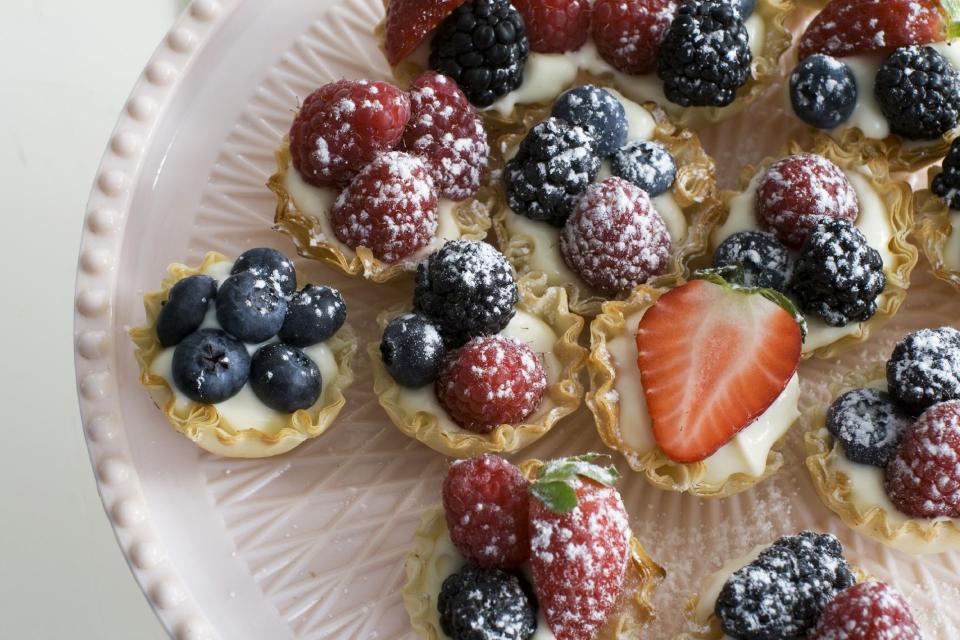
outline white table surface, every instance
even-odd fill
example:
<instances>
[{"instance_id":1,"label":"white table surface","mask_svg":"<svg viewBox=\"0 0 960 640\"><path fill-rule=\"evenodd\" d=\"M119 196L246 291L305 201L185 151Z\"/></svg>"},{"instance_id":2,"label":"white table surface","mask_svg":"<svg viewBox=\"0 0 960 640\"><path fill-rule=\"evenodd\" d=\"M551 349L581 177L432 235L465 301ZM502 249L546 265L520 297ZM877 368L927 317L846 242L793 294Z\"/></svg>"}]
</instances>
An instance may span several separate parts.
<instances>
[{"instance_id":1,"label":"white table surface","mask_svg":"<svg viewBox=\"0 0 960 640\"><path fill-rule=\"evenodd\" d=\"M81 430L74 385L72 328L74 275L82 218L90 185L113 124L145 62L179 11L180 0L1 0L0 5L0 187L4 191L0 237L0 330L4 343L0 377L3 423L0 427L0 638L29 639L158 640L166 636L130 573L116 543L97 494Z\"/></svg>"}]
</instances>

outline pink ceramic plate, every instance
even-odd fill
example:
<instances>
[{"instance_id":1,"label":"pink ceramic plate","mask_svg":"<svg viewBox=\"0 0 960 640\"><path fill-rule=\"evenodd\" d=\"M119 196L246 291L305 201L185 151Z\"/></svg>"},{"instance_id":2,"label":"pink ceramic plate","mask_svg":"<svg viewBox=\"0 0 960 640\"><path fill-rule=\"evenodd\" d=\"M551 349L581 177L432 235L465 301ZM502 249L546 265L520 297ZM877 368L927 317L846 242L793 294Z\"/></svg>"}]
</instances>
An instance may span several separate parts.
<instances>
[{"instance_id":1,"label":"pink ceramic plate","mask_svg":"<svg viewBox=\"0 0 960 640\"><path fill-rule=\"evenodd\" d=\"M293 254L292 245L270 229L275 200L264 185L273 168L272 150L288 127L299 100L320 84L341 77L387 77L388 71L371 32L382 16L382 0L195 0L150 61L117 124L90 199L79 263L76 304L77 377L86 434L103 501L133 571L164 625L178 639L411 638L399 591L404 581L403 562L423 508L436 502L445 460L392 427L372 396L369 363L361 356L346 408L330 432L287 455L268 460L224 460L204 453L169 427L137 381L137 369L125 330L143 321L142 293L156 288L170 261L197 262L208 249L235 254L250 246L269 244ZM670 575L655 599L661 614L648 637L666 638L679 628L681 606L703 575L758 543L808 526L839 534L853 561L880 578L892 580L908 593L930 638L960 638L959 553L915 559L886 549L850 531L818 501L802 465L802 435L796 430L789 439L787 467L771 480L737 497L713 502L662 492L629 475L622 487L637 535ZM890 326L838 363L804 363L805 403L824 399L824 383L840 368L888 354L894 339L907 330L960 318L960 298L930 277L921 263L905 308ZM705 133L708 145L731 171L775 149L787 134L777 122L775 100L761 110ZM364 342L374 338L375 311L409 296L403 285L377 286L343 278L318 264L299 263L310 278L342 288ZM546 457L603 448L583 410L521 456Z\"/></svg>"}]
</instances>

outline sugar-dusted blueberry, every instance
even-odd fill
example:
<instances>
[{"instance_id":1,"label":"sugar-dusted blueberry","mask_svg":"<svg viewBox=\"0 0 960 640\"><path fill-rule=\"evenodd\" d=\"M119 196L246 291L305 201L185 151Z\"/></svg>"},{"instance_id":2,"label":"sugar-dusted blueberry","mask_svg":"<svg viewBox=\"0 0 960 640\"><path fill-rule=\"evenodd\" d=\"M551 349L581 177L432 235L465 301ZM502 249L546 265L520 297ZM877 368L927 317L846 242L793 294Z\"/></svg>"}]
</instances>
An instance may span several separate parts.
<instances>
[{"instance_id":1,"label":"sugar-dusted blueberry","mask_svg":"<svg viewBox=\"0 0 960 640\"><path fill-rule=\"evenodd\" d=\"M444 350L443 340L436 326L420 314L408 313L391 320L384 331L380 346L381 357L386 368L397 383L409 387L420 387L433 382L436 378L443 360Z\"/></svg>"},{"instance_id":2,"label":"sugar-dusted blueberry","mask_svg":"<svg viewBox=\"0 0 960 640\"><path fill-rule=\"evenodd\" d=\"M242 271L224 280L218 292L216 306L217 319L223 329L240 340L253 343L263 342L275 336L283 324L288 306L279 284L273 280L256 274L252 271Z\"/></svg>"},{"instance_id":3,"label":"sugar-dusted blueberry","mask_svg":"<svg viewBox=\"0 0 960 640\"><path fill-rule=\"evenodd\" d=\"M850 118L857 103L858 91L855 77L850 66L844 62L824 54L814 54L801 61L790 75L790 96L793 109L798 118L810 125L822 129L830 129L838 126Z\"/></svg>"},{"instance_id":4,"label":"sugar-dusted blueberry","mask_svg":"<svg viewBox=\"0 0 960 640\"><path fill-rule=\"evenodd\" d=\"M826 425L829 431L842 443L845 456L851 461L883 468L893 455L904 433L913 420L886 391L875 389L854 389L845 393L835 400L828 410Z\"/></svg>"},{"instance_id":5,"label":"sugar-dusted blueberry","mask_svg":"<svg viewBox=\"0 0 960 640\"><path fill-rule=\"evenodd\" d=\"M275 410L286 413L290 413L313 406L320 397L322 386L321 372L315 362L300 349L283 343L272 343L257 350L252 359L250 367L250 383L252 389L261 402Z\"/></svg>"},{"instance_id":6,"label":"sugar-dusted blueberry","mask_svg":"<svg viewBox=\"0 0 960 640\"><path fill-rule=\"evenodd\" d=\"M162 346L169 347L177 344L200 327L207 313L210 303L216 296L217 284L214 279L206 275L193 275L180 280L172 287L157 320L156 333Z\"/></svg>"},{"instance_id":7,"label":"sugar-dusted blueberry","mask_svg":"<svg viewBox=\"0 0 960 640\"><path fill-rule=\"evenodd\" d=\"M743 269L744 285L754 287L771 288L782 292L786 289L792 266L789 252L773 233L759 231L743 231L731 235L718 246L714 254L713 263L714 267L739 266Z\"/></svg>"},{"instance_id":8,"label":"sugar-dusted blueberry","mask_svg":"<svg viewBox=\"0 0 960 640\"><path fill-rule=\"evenodd\" d=\"M944 401L960 399L960 332L950 326L931 329L922 329L906 335L895 347L886 365L886 374L889 391L907 410L916 415L933 405Z\"/></svg>"},{"instance_id":9,"label":"sugar-dusted blueberry","mask_svg":"<svg viewBox=\"0 0 960 640\"><path fill-rule=\"evenodd\" d=\"M593 137L596 143L596 153L602 157L611 155L626 143L628 134L628 122L625 109L620 101L609 91L593 85L583 85L569 90L557 98L552 110L552 115L582 128Z\"/></svg>"},{"instance_id":10,"label":"sugar-dusted blueberry","mask_svg":"<svg viewBox=\"0 0 960 640\"><path fill-rule=\"evenodd\" d=\"M675 159L661 143L644 140L631 142L617 151L613 156L611 162L613 174L631 182L645 191L652 198L663 194L674 184L677 169Z\"/></svg>"},{"instance_id":11,"label":"sugar-dusted blueberry","mask_svg":"<svg viewBox=\"0 0 960 640\"><path fill-rule=\"evenodd\" d=\"M342 326L346 319L346 303L338 290L325 286L309 284L291 298L287 305L286 317L279 332L279 338L285 343L302 348L323 342L335 334Z\"/></svg>"},{"instance_id":12,"label":"sugar-dusted blueberry","mask_svg":"<svg viewBox=\"0 0 960 640\"><path fill-rule=\"evenodd\" d=\"M193 401L205 404L215 404L231 398L238 393L247 381L250 373L250 356L244 345L220 329L204 329L189 335L178 344L174 352L172 364L172 372L173 382L180 391Z\"/></svg>"},{"instance_id":13,"label":"sugar-dusted blueberry","mask_svg":"<svg viewBox=\"0 0 960 640\"><path fill-rule=\"evenodd\" d=\"M296 292L297 279L293 263L279 251L271 248L254 248L245 252L238 257L231 271L231 275L235 275L245 271L250 271L255 275L275 281L282 288L283 295L288 296Z\"/></svg>"}]
</instances>

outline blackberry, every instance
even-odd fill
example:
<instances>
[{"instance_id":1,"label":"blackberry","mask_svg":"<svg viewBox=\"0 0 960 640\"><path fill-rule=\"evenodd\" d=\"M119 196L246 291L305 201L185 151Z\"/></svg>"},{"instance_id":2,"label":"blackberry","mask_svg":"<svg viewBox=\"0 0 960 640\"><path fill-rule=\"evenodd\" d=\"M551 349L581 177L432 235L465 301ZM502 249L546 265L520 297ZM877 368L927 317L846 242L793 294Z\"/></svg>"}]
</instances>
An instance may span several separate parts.
<instances>
[{"instance_id":1,"label":"blackberry","mask_svg":"<svg viewBox=\"0 0 960 640\"><path fill-rule=\"evenodd\" d=\"M942 163L942 171L931 182L931 191L943 200L950 209L960 210L960 138L953 141L949 151Z\"/></svg>"},{"instance_id":2,"label":"blackberry","mask_svg":"<svg viewBox=\"0 0 960 640\"><path fill-rule=\"evenodd\" d=\"M453 79L473 104L479 107L489 107L500 97L516 89L522 84L525 64L529 51L529 43L521 14L506 0L471 0L461 5L440 25L431 43L430 68Z\"/></svg>"},{"instance_id":3,"label":"blackberry","mask_svg":"<svg viewBox=\"0 0 960 640\"><path fill-rule=\"evenodd\" d=\"M960 332L950 327L942 327L937 329L923 329L907 335L896 345L886 366L886 374L889 391L905 408L915 414L919 414L934 404L949 400L960 399Z\"/></svg>"},{"instance_id":4,"label":"blackberry","mask_svg":"<svg viewBox=\"0 0 960 640\"><path fill-rule=\"evenodd\" d=\"M789 80L791 103L796 116L809 125L822 129L831 129L848 120L853 112L857 102L858 91L855 77L849 65L828 55L814 54L801 61L791 74Z\"/></svg>"},{"instance_id":5,"label":"blackberry","mask_svg":"<svg viewBox=\"0 0 960 640\"><path fill-rule=\"evenodd\" d=\"M788 291L804 312L819 315L828 325L839 327L854 321L864 321L873 316L877 309L876 299L884 289L886 282L881 254L867 244L866 238L850 221L843 219L824 219L815 225L806 240L796 261Z\"/></svg>"},{"instance_id":6,"label":"blackberry","mask_svg":"<svg viewBox=\"0 0 960 640\"><path fill-rule=\"evenodd\" d=\"M909 139L937 139L956 126L960 117L960 75L942 55L930 46L910 46L896 49L878 69L875 80L875 96L893 132Z\"/></svg>"},{"instance_id":7,"label":"blackberry","mask_svg":"<svg viewBox=\"0 0 960 640\"><path fill-rule=\"evenodd\" d=\"M561 228L584 192L597 176L601 165L593 138L582 128L552 116L536 125L521 143L517 153L507 164L504 175L508 204L513 211L534 220L547 222Z\"/></svg>"},{"instance_id":8,"label":"blackberry","mask_svg":"<svg viewBox=\"0 0 960 640\"><path fill-rule=\"evenodd\" d=\"M903 434L911 422L910 416L900 407L889 393L876 389L855 389L845 393L835 400L828 410L826 427L842 443L845 456L851 461L883 468L894 454Z\"/></svg>"},{"instance_id":9,"label":"blackberry","mask_svg":"<svg viewBox=\"0 0 960 640\"><path fill-rule=\"evenodd\" d=\"M443 341L436 327L420 314L405 314L390 321L384 331L380 345L381 358L388 371L397 383L409 387L421 387L434 381L438 375L444 354Z\"/></svg>"},{"instance_id":10,"label":"blackberry","mask_svg":"<svg viewBox=\"0 0 960 640\"><path fill-rule=\"evenodd\" d=\"M787 640L804 638L809 630L813 628L827 603L839 592L853 585L855 579L843 556L842 546L833 535L806 531L794 536L783 537L762 552L756 560L733 574L724 585L715 605L715 613L726 635L743 640Z\"/></svg>"},{"instance_id":11,"label":"blackberry","mask_svg":"<svg viewBox=\"0 0 960 640\"><path fill-rule=\"evenodd\" d=\"M744 231L733 234L722 242L714 252L713 266L720 267L737 265L743 269L743 285L751 287L771 288L781 292L785 291L791 270L791 257L787 249L772 233L760 231Z\"/></svg>"},{"instance_id":12,"label":"blackberry","mask_svg":"<svg viewBox=\"0 0 960 640\"><path fill-rule=\"evenodd\" d=\"M683 0L661 46L657 73L663 82L666 99L682 106L726 106L734 100L737 89L744 85L749 77L752 59L748 36L739 6L724 0Z\"/></svg>"},{"instance_id":13,"label":"blackberry","mask_svg":"<svg viewBox=\"0 0 960 640\"><path fill-rule=\"evenodd\" d=\"M652 198L662 195L674 184L677 169L675 160L668 150L660 143L646 140L630 142L614 154L611 160L613 174L631 182L645 191Z\"/></svg>"},{"instance_id":14,"label":"blackberry","mask_svg":"<svg viewBox=\"0 0 960 640\"><path fill-rule=\"evenodd\" d=\"M572 89L559 96L552 109L552 115L582 128L594 138L597 154L602 157L610 156L627 142L628 132L628 122L625 109L620 101L607 90L593 85L583 85Z\"/></svg>"},{"instance_id":15,"label":"blackberry","mask_svg":"<svg viewBox=\"0 0 960 640\"><path fill-rule=\"evenodd\" d=\"M537 605L530 588L520 576L497 569L485 569L467 564L459 571L447 577L442 584L437 604L442 631L453 640L527 640L535 633L537 626Z\"/></svg>"},{"instance_id":16,"label":"blackberry","mask_svg":"<svg viewBox=\"0 0 960 640\"><path fill-rule=\"evenodd\" d=\"M433 321L443 337L446 346L452 348L461 346L473 337L496 334L504 328L514 316L519 295L510 264L493 246L479 241L457 240L448 242L418 266L414 294L414 308Z\"/></svg>"}]
</instances>

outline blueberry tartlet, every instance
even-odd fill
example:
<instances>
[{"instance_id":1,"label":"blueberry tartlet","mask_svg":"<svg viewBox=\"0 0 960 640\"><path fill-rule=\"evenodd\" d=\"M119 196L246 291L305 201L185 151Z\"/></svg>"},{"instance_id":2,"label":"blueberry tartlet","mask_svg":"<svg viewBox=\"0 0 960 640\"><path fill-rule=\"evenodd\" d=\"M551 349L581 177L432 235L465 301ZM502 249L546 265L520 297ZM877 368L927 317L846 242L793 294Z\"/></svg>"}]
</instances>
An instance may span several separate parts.
<instances>
[{"instance_id":1,"label":"blueberry tartlet","mask_svg":"<svg viewBox=\"0 0 960 640\"><path fill-rule=\"evenodd\" d=\"M453 241L428 257L418 268L412 308L389 310L378 317L383 336L379 344L371 344L369 350L374 367L374 388L380 403L399 430L446 455L460 458L487 452L514 452L545 435L557 421L573 412L580 404L583 389L578 377L587 352L578 343L584 320L569 311L565 290L533 281L515 282L510 265L492 245L475 241Z\"/></svg>"},{"instance_id":2,"label":"blueberry tartlet","mask_svg":"<svg viewBox=\"0 0 960 640\"><path fill-rule=\"evenodd\" d=\"M414 80L408 92L386 82L342 80L319 88L304 100L276 154L278 168L267 184L278 198L275 219L277 229L291 237L301 255L322 261L351 275L382 283L414 270L418 261L450 239L483 239L489 230L493 193L482 187L489 169L490 150L486 130L474 108L450 78L428 71Z\"/></svg>"},{"instance_id":3,"label":"blueberry tartlet","mask_svg":"<svg viewBox=\"0 0 960 640\"><path fill-rule=\"evenodd\" d=\"M933 167L928 170L929 188L916 193L917 233L921 245L936 277L960 290L960 215L960 142L954 141L940 167Z\"/></svg>"},{"instance_id":4,"label":"blueberry tartlet","mask_svg":"<svg viewBox=\"0 0 960 640\"><path fill-rule=\"evenodd\" d=\"M686 274L687 261L706 251L711 217L717 215L715 168L693 132L676 128L662 111L652 104L642 107L614 90L594 85L580 85L560 95L548 113L539 112L540 119L524 133L505 134L494 146L505 154L505 166L500 179L500 199L493 221L500 248L520 275L546 279L548 285L566 287L572 308L579 313L594 315L605 299L625 297L635 285L673 281Z\"/></svg>"},{"instance_id":5,"label":"blueberry tartlet","mask_svg":"<svg viewBox=\"0 0 960 640\"><path fill-rule=\"evenodd\" d=\"M246 251L235 262L218 253L208 253L197 269L173 263L160 290L144 296L147 324L130 331L144 386L175 429L211 453L231 457L259 458L284 453L327 430L345 403L343 392L354 381L350 363L357 346L354 333L346 323L346 304L338 290L307 283L298 288L294 264L276 250L263 248Z\"/></svg>"},{"instance_id":6,"label":"blueberry tartlet","mask_svg":"<svg viewBox=\"0 0 960 640\"><path fill-rule=\"evenodd\" d=\"M955 19L939 0L831 0L816 14L799 39L796 67L791 70L786 84L790 111L805 124L827 132L844 146L861 145L868 154L886 158L894 171L917 169L945 154L960 122L960 44Z\"/></svg>"},{"instance_id":7,"label":"blueberry tartlet","mask_svg":"<svg viewBox=\"0 0 960 640\"><path fill-rule=\"evenodd\" d=\"M748 275L748 281L759 282L785 293L804 314L809 328L804 343L804 356L830 357L844 347L867 339L871 326L894 315L906 296L910 274L918 259L916 248L907 241L913 225L912 191L906 182L891 180L883 158L866 158L861 148L843 148L828 138L819 136L808 150L792 142L783 156L762 161L759 167L748 166L741 174L741 191L724 193L718 226L710 233L714 267L737 265Z\"/></svg>"},{"instance_id":8,"label":"blueberry tartlet","mask_svg":"<svg viewBox=\"0 0 960 640\"><path fill-rule=\"evenodd\" d=\"M613 485L619 477L614 467L601 467L593 454L545 462L530 460L517 467L497 455L487 454L452 463L442 486L443 505L427 510L415 535L415 547L406 557L407 582L401 593L413 627L419 637L429 640L495 638L502 640L611 640L641 637L641 628L653 617L652 596L665 572L649 558L638 540L633 537L620 494Z\"/></svg>"},{"instance_id":9,"label":"blueberry tartlet","mask_svg":"<svg viewBox=\"0 0 960 640\"><path fill-rule=\"evenodd\" d=\"M626 301L608 301L591 325L591 350L587 364L591 387L585 399L604 444L622 453L631 467L658 488L712 498L725 497L747 489L779 470L784 460L779 451L782 438L799 417L798 404L800 388L797 372L805 328L801 316L786 297L771 289L743 285L742 273L726 269L727 280L716 272L696 273L695 279L671 289L639 286Z\"/></svg>"},{"instance_id":10,"label":"blueberry tartlet","mask_svg":"<svg viewBox=\"0 0 960 640\"><path fill-rule=\"evenodd\" d=\"M834 398L829 407L817 407L805 415L808 470L824 503L852 528L902 552L917 554L937 553L960 548L960 360L960 332L948 326L936 329L925 329L906 335L896 346L887 362L848 373L832 390Z\"/></svg>"},{"instance_id":11,"label":"blueberry tartlet","mask_svg":"<svg viewBox=\"0 0 960 640\"><path fill-rule=\"evenodd\" d=\"M679 0L418 0L385 0L386 18L377 29L386 56L399 82L405 82L429 67L453 78L490 123L512 124L523 120L526 107L550 105L557 96L575 84L586 82L610 84L636 103L655 102L685 126L723 120L742 110L768 87L776 75L779 59L792 42L784 22L794 4L788 0Z\"/></svg>"}]
</instances>

